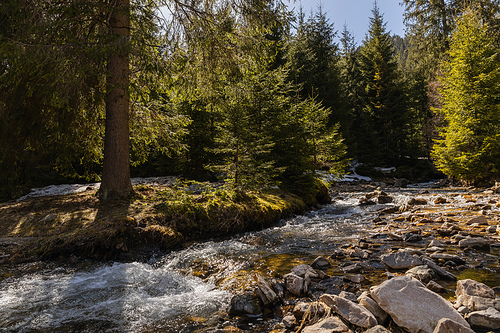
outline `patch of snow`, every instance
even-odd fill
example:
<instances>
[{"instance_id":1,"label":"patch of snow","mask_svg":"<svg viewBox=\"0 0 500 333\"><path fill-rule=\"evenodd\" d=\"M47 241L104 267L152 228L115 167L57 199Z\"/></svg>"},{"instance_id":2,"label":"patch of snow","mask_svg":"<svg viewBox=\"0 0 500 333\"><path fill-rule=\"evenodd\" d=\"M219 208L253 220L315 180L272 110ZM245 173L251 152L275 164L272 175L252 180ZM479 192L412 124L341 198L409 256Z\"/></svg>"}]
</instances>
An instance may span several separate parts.
<instances>
[{"instance_id":1,"label":"patch of snow","mask_svg":"<svg viewBox=\"0 0 500 333\"><path fill-rule=\"evenodd\" d=\"M30 193L17 199L17 201L21 201L26 199L35 197L58 196L73 194L89 191L98 190L100 187L100 182L95 183L79 184L72 184L52 185L41 188L37 188L31 189ZM172 185L177 179L177 177L169 176L171 177L158 177L136 178L132 178L131 181L132 185Z\"/></svg>"}]
</instances>

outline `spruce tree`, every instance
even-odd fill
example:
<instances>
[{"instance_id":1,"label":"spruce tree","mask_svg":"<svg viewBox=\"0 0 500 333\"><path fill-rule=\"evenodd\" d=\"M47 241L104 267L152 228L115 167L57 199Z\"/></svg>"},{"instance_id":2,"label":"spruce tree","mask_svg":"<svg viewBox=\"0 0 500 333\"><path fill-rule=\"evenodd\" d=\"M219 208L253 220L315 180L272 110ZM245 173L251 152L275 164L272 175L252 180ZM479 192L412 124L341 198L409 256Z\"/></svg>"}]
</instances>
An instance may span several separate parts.
<instances>
[{"instance_id":1,"label":"spruce tree","mask_svg":"<svg viewBox=\"0 0 500 333\"><path fill-rule=\"evenodd\" d=\"M498 126L500 119L500 62L494 36L487 25L482 22L482 18L477 11L467 10L458 21L457 26L453 32L449 52L449 58L444 65L444 74L440 79L442 86L441 92L443 101L443 107L440 111L446 121L446 125L440 129L441 139L437 140L433 152L437 167L446 174L454 178L468 181L497 179L500 174L500 130Z\"/></svg>"}]
</instances>

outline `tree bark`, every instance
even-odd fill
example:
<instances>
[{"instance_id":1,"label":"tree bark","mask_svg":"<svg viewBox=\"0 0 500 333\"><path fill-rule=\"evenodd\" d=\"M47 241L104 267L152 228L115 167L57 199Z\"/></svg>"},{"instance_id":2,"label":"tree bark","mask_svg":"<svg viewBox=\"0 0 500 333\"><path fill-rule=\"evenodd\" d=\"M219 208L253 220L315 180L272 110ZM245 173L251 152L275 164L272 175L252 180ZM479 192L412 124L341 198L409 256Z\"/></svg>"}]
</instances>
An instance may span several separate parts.
<instances>
[{"instance_id":1,"label":"tree bark","mask_svg":"<svg viewBox=\"0 0 500 333\"><path fill-rule=\"evenodd\" d=\"M99 195L100 200L123 198L128 197L132 191L130 176L129 127L129 111L130 107L129 84L129 53L128 49L130 28L130 0L117 0L113 2L109 18L110 33L115 44L113 50L108 59L107 70L107 86L104 154L102 179Z\"/></svg>"}]
</instances>

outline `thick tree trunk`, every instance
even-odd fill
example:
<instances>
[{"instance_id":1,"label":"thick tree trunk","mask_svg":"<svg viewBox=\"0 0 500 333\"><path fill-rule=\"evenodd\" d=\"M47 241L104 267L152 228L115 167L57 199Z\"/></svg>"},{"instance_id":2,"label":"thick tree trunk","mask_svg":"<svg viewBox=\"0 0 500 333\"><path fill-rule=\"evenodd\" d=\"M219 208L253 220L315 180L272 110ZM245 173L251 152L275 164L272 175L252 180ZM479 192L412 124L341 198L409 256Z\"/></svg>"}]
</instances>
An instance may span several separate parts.
<instances>
[{"instance_id":1,"label":"thick tree trunk","mask_svg":"<svg viewBox=\"0 0 500 333\"><path fill-rule=\"evenodd\" d=\"M116 45L108 60L107 69L107 76L106 117L103 170L101 187L99 193L100 199L126 198L131 194L132 190L130 175L129 130L129 111L130 107L129 92L129 67L128 44L130 21L129 15L130 5L129 0L116 0L110 14L110 33L114 38Z\"/></svg>"}]
</instances>

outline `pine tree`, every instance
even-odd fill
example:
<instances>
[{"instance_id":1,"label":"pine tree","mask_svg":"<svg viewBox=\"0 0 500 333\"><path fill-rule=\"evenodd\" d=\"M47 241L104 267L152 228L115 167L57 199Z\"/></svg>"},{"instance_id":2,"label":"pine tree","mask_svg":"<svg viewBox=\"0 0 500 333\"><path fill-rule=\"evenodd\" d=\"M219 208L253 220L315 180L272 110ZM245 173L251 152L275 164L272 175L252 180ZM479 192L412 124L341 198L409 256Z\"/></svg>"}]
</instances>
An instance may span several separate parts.
<instances>
[{"instance_id":1,"label":"pine tree","mask_svg":"<svg viewBox=\"0 0 500 333\"><path fill-rule=\"evenodd\" d=\"M394 51L389 34L385 30L385 24L381 13L375 3L370 20L369 32L364 41L360 51L359 63L364 89L363 97L364 113L364 123L360 125L364 133L358 140L360 159L364 160L375 159L374 163L393 163L400 157L406 138L405 128L406 120L406 109L403 92L400 87L400 80L394 55Z\"/></svg>"},{"instance_id":2,"label":"pine tree","mask_svg":"<svg viewBox=\"0 0 500 333\"><path fill-rule=\"evenodd\" d=\"M465 12L457 22L457 26L453 32L450 47L449 58L444 65L444 75L440 79L443 86L441 90L444 105L440 111L444 117L446 124L440 131L441 139L437 140L433 153L438 168L446 174L455 178L469 181L498 179L500 163L500 130L498 126L500 119L500 60L498 54L498 48L494 46L495 39L488 26L482 22L482 18L477 11L470 11Z\"/></svg>"}]
</instances>

